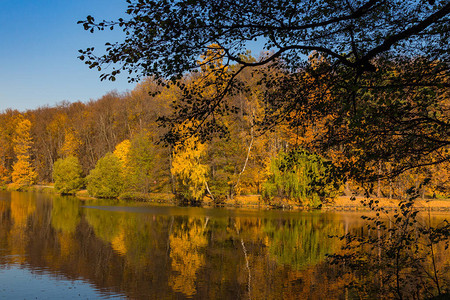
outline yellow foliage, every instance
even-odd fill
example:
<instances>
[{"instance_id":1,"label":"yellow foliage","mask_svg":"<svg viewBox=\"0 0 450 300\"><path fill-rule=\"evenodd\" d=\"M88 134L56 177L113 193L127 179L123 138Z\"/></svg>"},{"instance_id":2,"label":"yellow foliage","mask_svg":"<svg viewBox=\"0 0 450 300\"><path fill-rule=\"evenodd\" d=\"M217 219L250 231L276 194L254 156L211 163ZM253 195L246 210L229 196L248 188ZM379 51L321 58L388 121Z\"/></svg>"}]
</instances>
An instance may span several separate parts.
<instances>
[{"instance_id":1,"label":"yellow foliage","mask_svg":"<svg viewBox=\"0 0 450 300\"><path fill-rule=\"evenodd\" d=\"M75 130L71 129L72 130L65 130L64 142L59 151L60 155L64 157L72 156L76 156L79 147L80 147L81 143L80 139L76 136L76 134Z\"/></svg>"},{"instance_id":2,"label":"yellow foliage","mask_svg":"<svg viewBox=\"0 0 450 300\"><path fill-rule=\"evenodd\" d=\"M187 187L189 191L189 196L196 200L200 199L204 192L207 173L207 165L201 164L200 159L206 150L206 145L199 142L197 138L191 137L186 140L184 144L176 146L174 150L172 162L172 173L180 179L183 186Z\"/></svg>"},{"instance_id":3,"label":"yellow foliage","mask_svg":"<svg viewBox=\"0 0 450 300\"><path fill-rule=\"evenodd\" d=\"M118 254L122 255L126 255L127 253L127 248L125 242L126 233L124 227L121 227L119 234L114 237L111 242L111 246L113 250L115 250Z\"/></svg>"},{"instance_id":4,"label":"yellow foliage","mask_svg":"<svg viewBox=\"0 0 450 300\"><path fill-rule=\"evenodd\" d=\"M30 150L32 145L32 141L30 133L31 127L31 122L27 119L23 118L23 116L19 115L19 118L23 120L18 122L16 127L14 140L14 151L16 155L17 159L13 166L12 179L13 184L18 188L22 186L30 185L34 183L37 175L33 168L31 163L31 159Z\"/></svg>"},{"instance_id":5,"label":"yellow foliage","mask_svg":"<svg viewBox=\"0 0 450 300\"><path fill-rule=\"evenodd\" d=\"M117 145L113 153L120 161L125 169L127 167L129 166L129 154L131 146L131 144L130 140L126 139Z\"/></svg>"},{"instance_id":6,"label":"yellow foliage","mask_svg":"<svg viewBox=\"0 0 450 300\"><path fill-rule=\"evenodd\" d=\"M9 176L8 171L4 166L0 164L0 185L7 183L9 180Z\"/></svg>"},{"instance_id":7,"label":"yellow foliage","mask_svg":"<svg viewBox=\"0 0 450 300\"><path fill-rule=\"evenodd\" d=\"M15 135L13 140L14 144L14 151L17 156L29 156L29 152L32 145L32 141L30 133L31 127L31 122L27 119L20 115L19 116L19 121L16 126L15 131Z\"/></svg>"},{"instance_id":8,"label":"yellow foliage","mask_svg":"<svg viewBox=\"0 0 450 300\"><path fill-rule=\"evenodd\" d=\"M196 291L195 283L197 270L205 264L205 259L203 254L199 253L201 249L207 246L207 240L204 234L203 227L203 222L198 222L194 219L189 219L188 224L182 224L181 228L175 229L173 234L169 238L171 250L170 256L172 260L172 269L176 273L170 277L169 284L174 290L181 292L187 296L194 296Z\"/></svg>"},{"instance_id":9,"label":"yellow foliage","mask_svg":"<svg viewBox=\"0 0 450 300\"><path fill-rule=\"evenodd\" d=\"M53 137L55 137L59 135L66 126L68 119L67 115L64 113L59 113L55 115L52 121L48 124L46 129L50 132Z\"/></svg>"},{"instance_id":10,"label":"yellow foliage","mask_svg":"<svg viewBox=\"0 0 450 300\"><path fill-rule=\"evenodd\" d=\"M215 70L221 70L226 71L227 69L223 64L223 57L225 53L223 49L223 48L216 44L211 44L203 55L201 55L201 61L198 62L198 65L200 65L203 72L208 72L208 69Z\"/></svg>"},{"instance_id":11,"label":"yellow foliage","mask_svg":"<svg viewBox=\"0 0 450 300\"><path fill-rule=\"evenodd\" d=\"M18 187L30 185L34 183L37 176L37 175L28 159L19 158L19 160L13 165L12 180L13 184Z\"/></svg>"}]
</instances>

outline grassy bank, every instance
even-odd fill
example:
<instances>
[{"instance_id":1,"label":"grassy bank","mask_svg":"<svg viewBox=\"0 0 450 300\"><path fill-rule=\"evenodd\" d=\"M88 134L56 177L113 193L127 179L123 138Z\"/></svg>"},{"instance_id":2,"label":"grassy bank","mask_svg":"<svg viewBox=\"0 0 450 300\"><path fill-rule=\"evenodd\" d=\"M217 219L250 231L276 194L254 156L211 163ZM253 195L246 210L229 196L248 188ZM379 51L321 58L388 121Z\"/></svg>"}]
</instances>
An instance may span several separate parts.
<instances>
[{"instance_id":1,"label":"grassy bank","mask_svg":"<svg viewBox=\"0 0 450 300\"><path fill-rule=\"evenodd\" d=\"M232 199L226 198L219 201L210 197L204 197L199 205L205 207L232 207L256 209L277 209L300 210L311 209L311 207L305 206L292 200L280 199L275 198L269 201L265 201L260 195L239 195ZM175 195L171 193L128 193L120 196L119 199L125 201L136 201L156 204L179 205ZM368 199L357 196L355 200L348 196L341 196L336 198L332 201L321 206L321 210L352 211L361 211L368 210L367 206L364 206L363 201ZM415 206L420 210L443 211L450 211L450 199L416 199ZM52 184L42 185L35 185L21 189L23 191L36 192L48 194L57 194ZM398 207L400 200L384 198L371 198L371 200L378 200L381 207L394 209ZM79 190L75 196L84 201L95 199L88 194L87 190ZM1 188L8 190L6 185Z\"/></svg>"},{"instance_id":2,"label":"grassy bank","mask_svg":"<svg viewBox=\"0 0 450 300\"><path fill-rule=\"evenodd\" d=\"M0 190L13 191L32 192L36 192L48 194L57 194L57 193L54 188L54 186L50 184L46 185L42 184L29 186L24 186L18 187L12 184L1 186L0 185Z\"/></svg>"}]
</instances>

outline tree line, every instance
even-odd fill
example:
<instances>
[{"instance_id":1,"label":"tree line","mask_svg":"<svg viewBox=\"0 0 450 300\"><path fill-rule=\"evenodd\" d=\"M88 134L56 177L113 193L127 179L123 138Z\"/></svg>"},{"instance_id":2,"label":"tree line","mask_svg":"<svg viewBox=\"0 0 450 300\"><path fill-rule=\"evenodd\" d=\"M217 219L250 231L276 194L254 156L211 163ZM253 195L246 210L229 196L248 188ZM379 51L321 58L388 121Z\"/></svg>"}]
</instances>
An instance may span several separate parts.
<instances>
[{"instance_id":1,"label":"tree line","mask_svg":"<svg viewBox=\"0 0 450 300\"><path fill-rule=\"evenodd\" d=\"M392 175L391 171L399 161L388 157L384 160L366 159L374 149L360 148L349 157L342 144L324 149L316 141L330 134L326 122L334 116L332 112L310 121L305 116L303 125L293 124L292 118L298 118L298 110L289 111L286 122L276 122L269 128L265 127L268 110L274 110L276 104L266 101L268 92L273 93L273 88L263 89L257 82L264 79L268 68L262 66L260 73L242 72L239 78L247 88L225 97L227 105L222 113L214 116L218 128L209 132L208 136L185 134L196 127L198 120L187 121L172 127L161 121L177 112L181 113L196 102L186 102L182 92L185 85L197 89L202 96L216 92L218 78L213 78L215 85L210 85L204 79L209 64L204 64L199 72L192 72L176 84L159 85L154 78L148 78L139 83L134 90L123 94L112 92L95 101L70 103L63 102L55 106L20 112L8 109L0 114L0 181L12 189L20 189L35 183L55 183L55 188L61 193L74 193L85 186L91 195L98 197L140 198L149 193L173 193L182 201L197 203L207 196L217 203L238 195L259 194L270 203L291 200L310 206L317 206L339 195L355 193L362 188L374 197L405 198L407 186L422 186L424 179L430 183L421 190L423 197L447 197L450 185L447 164L423 166ZM311 105L321 105L331 100L323 96L323 90L314 90L314 78L308 78L304 88L310 95ZM348 166L361 164L375 177L354 177ZM310 65L320 68L317 57L310 56ZM281 69L277 75L282 86L284 74ZM362 136L353 136L356 144ZM344 128L335 128L336 135ZM382 148L384 140L376 146Z\"/></svg>"}]
</instances>

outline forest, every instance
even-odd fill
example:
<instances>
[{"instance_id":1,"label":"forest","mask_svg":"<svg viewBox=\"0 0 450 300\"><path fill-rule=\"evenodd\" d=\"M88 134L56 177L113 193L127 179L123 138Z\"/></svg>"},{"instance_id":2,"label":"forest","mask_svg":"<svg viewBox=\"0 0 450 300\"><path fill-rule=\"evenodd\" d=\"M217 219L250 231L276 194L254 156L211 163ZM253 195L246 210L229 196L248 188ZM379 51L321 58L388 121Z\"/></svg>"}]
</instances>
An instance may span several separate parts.
<instances>
[{"instance_id":1,"label":"forest","mask_svg":"<svg viewBox=\"0 0 450 300\"><path fill-rule=\"evenodd\" d=\"M450 195L450 2L446 0L409 1L399 0L251 0L243 1L221 0L125 0L127 8L119 19L99 20L90 15L77 22L86 32L119 31L118 39L106 43L103 47L78 49L78 59L99 74L100 80L112 80L125 75L136 88L126 92L114 91L91 101L67 102L21 111L9 109L0 112L0 189L8 190L0 204L0 233L6 261L56 270L70 278L89 278L100 286L118 287L134 295L165 297L231 298L316 299L449 299L450 267L448 261L450 229L447 212ZM76 197L15 192L31 190L49 191ZM259 209L208 209L233 205ZM259 55L247 50L258 47ZM131 200L154 202L155 206ZM283 211L286 207L305 211ZM351 208L352 212L334 211Z\"/></svg>"},{"instance_id":2,"label":"forest","mask_svg":"<svg viewBox=\"0 0 450 300\"><path fill-rule=\"evenodd\" d=\"M211 131L209 137L190 135L183 140L172 142L167 137L174 132L162 120L180 108L183 91L179 84L168 83L164 86L159 85L154 78L149 77L141 81L134 90L124 93L111 92L96 100L72 103L64 102L52 107L43 107L23 112L5 109L0 116L0 182L6 189L19 190L34 184L55 184L55 189L62 194L73 194L86 187L91 196L102 198L147 199L150 193L173 194L180 203L199 204L207 200L218 205L239 195L259 195L266 205L282 205L293 201L301 206L316 207L342 195L366 194L375 197L405 199L408 187L418 188L422 198L445 198L449 196L450 186L448 163L426 165L403 171L400 175L391 171L400 163L391 158L372 162L366 159L367 152L347 158L341 145L324 149L317 141L329 134L328 121L333 118L332 112L300 125L282 121L267 129L264 125L264 119L274 104L265 101L266 92L257 83L267 70L263 66L259 74L243 72L239 78L248 88L238 93L226 96L228 110L217 118L217 122L226 126L226 130ZM205 85L202 72L207 72L207 63L199 73L188 74L183 79L183 84L200 88L203 93L213 93L213 87ZM368 176L362 177L353 176L348 166L360 164L363 159ZM322 92L311 90L310 101L330 101L316 95ZM310 56L310 65L319 65L317 56ZM444 98L444 108L449 105L448 98ZM176 129L180 132L186 129L181 125Z\"/></svg>"},{"instance_id":3,"label":"forest","mask_svg":"<svg viewBox=\"0 0 450 300\"><path fill-rule=\"evenodd\" d=\"M406 199L412 187L422 199L449 197L450 123L448 32L450 5L447 1L309 1L233 2L128 0L124 19L96 21L91 15L78 22L86 31L118 30L123 32L124 40L108 42L100 53L92 47L79 50L79 58L90 68L102 72L99 79L113 81L121 73L128 74L128 81L138 83L134 90L124 93L111 92L99 99L87 102L67 103L22 112L7 110L0 115L0 183L10 189L23 189L35 183L54 183L58 193L71 194L85 187L91 196L109 198L142 198L150 193L172 193L180 202L198 204L205 200L218 204L242 195L259 195L267 204L294 202L305 206L316 207L341 195L363 195L371 197ZM255 58L247 48L250 42L262 42L261 53Z\"/></svg>"}]
</instances>

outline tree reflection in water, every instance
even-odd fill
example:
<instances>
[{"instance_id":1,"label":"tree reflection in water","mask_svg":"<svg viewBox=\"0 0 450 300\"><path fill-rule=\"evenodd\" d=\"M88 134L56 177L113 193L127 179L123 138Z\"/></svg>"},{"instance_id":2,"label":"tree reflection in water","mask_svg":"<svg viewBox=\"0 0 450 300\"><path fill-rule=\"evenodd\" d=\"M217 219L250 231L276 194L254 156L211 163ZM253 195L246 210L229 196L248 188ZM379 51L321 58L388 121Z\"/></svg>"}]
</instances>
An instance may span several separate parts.
<instances>
[{"instance_id":1,"label":"tree reflection in water","mask_svg":"<svg viewBox=\"0 0 450 300\"><path fill-rule=\"evenodd\" d=\"M2 266L16 264L35 270L46 270L70 280L81 279L86 280L107 295L125 295L132 298L186 298L233 299L240 298L263 299L292 299L305 298L316 299L359 298L345 287L352 279L352 275L344 272L339 266L331 266L327 263L326 254L337 252L341 245L339 239L329 239L328 235L340 235L349 231L359 231L362 225L357 214L257 212L249 212L233 210L147 207L122 208L113 203L108 206L92 208L82 206L93 202L83 203L73 198L21 193L0 193L0 258ZM449 263L446 255L440 255L441 263Z\"/></svg>"}]
</instances>

